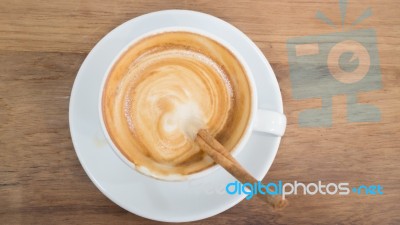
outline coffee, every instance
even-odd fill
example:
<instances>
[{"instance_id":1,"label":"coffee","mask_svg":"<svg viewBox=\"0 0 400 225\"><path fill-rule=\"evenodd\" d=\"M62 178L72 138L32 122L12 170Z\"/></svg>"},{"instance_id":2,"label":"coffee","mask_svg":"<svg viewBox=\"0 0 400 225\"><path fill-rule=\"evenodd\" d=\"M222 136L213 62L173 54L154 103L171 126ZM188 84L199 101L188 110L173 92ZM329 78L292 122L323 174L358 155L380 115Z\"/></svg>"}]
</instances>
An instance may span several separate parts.
<instances>
[{"instance_id":1,"label":"coffee","mask_svg":"<svg viewBox=\"0 0 400 225\"><path fill-rule=\"evenodd\" d=\"M140 169L149 171L156 176L179 175L189 175L203 170L215 164L194 142L194 136L198 129L205 128L221 142L228 150L232 151L238 143L247 128L251 114L252 94L250 85L245 70L237 58L227 48L210 38L196 33L181 31L159 33L143 38L132 45L119 58L111 69L103 89L102 100L102 113L107 132L115 145L123 155Z\"/></svg>"}]
</instances>

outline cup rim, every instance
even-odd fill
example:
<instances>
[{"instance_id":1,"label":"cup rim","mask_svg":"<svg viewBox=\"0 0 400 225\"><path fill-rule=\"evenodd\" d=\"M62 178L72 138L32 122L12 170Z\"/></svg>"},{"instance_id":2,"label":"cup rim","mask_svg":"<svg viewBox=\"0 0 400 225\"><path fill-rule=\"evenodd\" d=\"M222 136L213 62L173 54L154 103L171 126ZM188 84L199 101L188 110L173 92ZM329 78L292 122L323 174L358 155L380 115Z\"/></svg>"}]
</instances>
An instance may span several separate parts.
<instances>
[{"instance_id":1,"label":"cup rim","mask_svg":"<svg viewBox=\"0 0 400 225\"><path fill-rule=\"evenodd\" d=\"M196 28L181 26L170 26L167 27L151 30L135 38L125 45L114 58L103 75L98 98L99 103L98 106L99 119L104 136L116 155L128 166L132 169L142 174L158 180L170 182L185 181L196 179L207 175L221 168L220 164L215 164L205 169L188 175L175 174L167 175L160 175L152 172L147 168L143 166L139 166L127 159L114 143L108 132L103 116L103 100L102 102L104 88L110 73L115 64L126 51L130 49L131 46L147 37L167 32L175 32L180 31L189 32L201 35L215 41L230 51L239 62L245 71L246 76L250 87L251 98L251 110L248 121L247 126L240 139L231 151L232 156L235 157L241 152L248 141L253 131L255 115L258 109L258 99L256 87L253 75L249 67L244 58L240 55L236 49L223 39L211 34L204 30Z\"/></svg>"}]
</instances>

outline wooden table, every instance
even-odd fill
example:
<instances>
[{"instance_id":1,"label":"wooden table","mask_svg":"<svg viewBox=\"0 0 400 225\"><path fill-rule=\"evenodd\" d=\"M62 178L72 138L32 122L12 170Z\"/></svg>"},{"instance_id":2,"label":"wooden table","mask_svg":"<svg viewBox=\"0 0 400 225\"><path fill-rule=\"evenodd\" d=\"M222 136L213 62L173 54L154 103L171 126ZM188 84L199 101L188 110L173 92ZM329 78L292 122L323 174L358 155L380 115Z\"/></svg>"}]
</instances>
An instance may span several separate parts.
<instances>
[{"instance_id":1,"label":"wooden table","mask_svg":"<svg viewBox=\"0 0 400 225\"><path fill-rule=\"evenodd\" d=\"M376 105L381 111L381 121L369 123L349 123L346 119L346 95L338 95L333 98L333 127L308 128L299 126L298 117L300 110L321 106L321 99L297 100L293 97L286 44L288 38L323 34L338 31L315 18L316 11L321 10L335 23L341 25L338 1L307 1L303 0L257 1L127 1L123 0L99 1L0 0L0 224L151 224L156 223L129 213L110 201L92 184L79 163L71 142L68 123L68 105L71 88L79 67L92 47L110 30L127 20L145 13L166 9L187 9L205 12L221 18L235 25L250 37L259 47L272 64L282 91L285 112L288 119L287 131L273 165L264 181L305 182L349 182L354 185L367 184L381 184L384 188L384 195L310 196L297 195L289 197L290 206L281 212L273 212L255 200L243 202L221 214L194 224L310 224L314 223L357 224L400 224L400 36L400 3L394 0L349 1L345 25L350 25L366 8L371 7L373 15L358 25L356 29L371 28L376 30L382 80L382 89L359 94L359 101Z\"/></svg>"}]
</instances>

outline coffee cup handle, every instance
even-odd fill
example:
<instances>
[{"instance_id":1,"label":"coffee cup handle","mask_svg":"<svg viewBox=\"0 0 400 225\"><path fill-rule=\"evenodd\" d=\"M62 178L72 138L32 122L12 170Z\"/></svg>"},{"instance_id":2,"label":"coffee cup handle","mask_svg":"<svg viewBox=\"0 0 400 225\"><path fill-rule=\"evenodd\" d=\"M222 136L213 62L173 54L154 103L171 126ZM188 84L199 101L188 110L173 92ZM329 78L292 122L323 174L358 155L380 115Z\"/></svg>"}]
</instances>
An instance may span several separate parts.
<instances>
[{"instance_id":1,"label":"coffee cup handle","mask_svg":"<svg viewBox=\"0 0 400 225\"><path fill-rule=\"evenodd\" d=\"M254 130L256 131L263 132L275 135L276 136L283 136L284 133L286 128L286 117L284 114L272 111L259 109L256 113L255 117L254 126Z\"/></svg>"}]
</instances>

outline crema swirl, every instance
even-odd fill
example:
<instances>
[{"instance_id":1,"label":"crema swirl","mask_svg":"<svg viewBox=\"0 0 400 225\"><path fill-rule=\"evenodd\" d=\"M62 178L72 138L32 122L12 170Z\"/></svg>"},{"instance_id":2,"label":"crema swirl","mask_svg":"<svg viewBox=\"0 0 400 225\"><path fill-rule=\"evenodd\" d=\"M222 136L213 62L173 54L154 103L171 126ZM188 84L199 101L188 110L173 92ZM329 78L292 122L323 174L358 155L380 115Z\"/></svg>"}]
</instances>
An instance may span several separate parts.
<instances>
[{"instance_id":1,"label":"crema swirl","mask_svg":"<svg viewBox=\"0 0 400 225\"><path fill-rule=\"evenodd\" d=\"M195 173L211 166L213 162L194 142L194 136L199 128L207 128L227 149L232 150L238 142L246 129L250 114L251 106L251 93L244 69L237 59L227 48L215 41L205 36L189 32L176 31L156 34L142 39L131 46L115 63L108 77L104 87L102 101L103 118L108 132L114 143L127 159L131 161L137 166L151 172L154 176L177 175L185 175Z\"/></svg>"}]
</instances>

